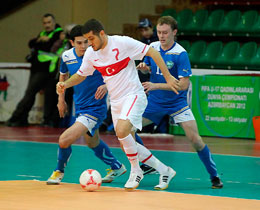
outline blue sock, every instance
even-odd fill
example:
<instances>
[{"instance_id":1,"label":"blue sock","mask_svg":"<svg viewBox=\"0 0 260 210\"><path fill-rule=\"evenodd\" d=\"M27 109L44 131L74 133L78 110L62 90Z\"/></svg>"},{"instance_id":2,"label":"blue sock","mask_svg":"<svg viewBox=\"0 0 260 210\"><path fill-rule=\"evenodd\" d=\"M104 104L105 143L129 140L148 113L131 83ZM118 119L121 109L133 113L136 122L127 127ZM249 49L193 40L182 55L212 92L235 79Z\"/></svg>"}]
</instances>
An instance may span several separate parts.
<instances>
[{"instance_id":1,"label":"blue sock","mask_svg":"<svg viewBox=\"0 0 260 210\"><path fill-rule=\"evenodd\" d=\"M90 148L94 151L95 155L105 163L108 165L110 165L112 170L121 168L122 164L114 157L110 149L107 144L100 139L100 143L97 147L93 148Z\"/></svg>"},{"instance_id":2,"label":"blue sock","mask_svg":"<svg viewBox=\"0 0 260 210\"><path fill-rule=\"evenodd\" d=\"M144 145L142 139L140 138L141 137L136 134L138 133L135 133L136 142L142 145Z\"/></svg>"},{"instance_id":3,"label":"blue sock","mask_svg":"<svg viewBox=\"0 0 260 210\"><path fill-rule=\"evenodd\" d=\"M205 148L204 146L203 150L197 152L200 159L203 163L207 170L210 175L211 180L214 177L218 176L217 172L216 165L212 157L212 155L207 145L205 145Z\"/></svg>"},{"instance_id":4,"label":"blue sock","mask_svg":"<svg viewBox=\"0 0 260 210\"><path fill-rule=\"evenodd\" d=\"M64 172L64 169L67 164L69 157L71 156L72 150L71 145L70 147L63 149L65 148L60 148L59 146L58 153L58 161L57 166L55 170L61 170L59 171Z\"/></svg>"}]
</instances>

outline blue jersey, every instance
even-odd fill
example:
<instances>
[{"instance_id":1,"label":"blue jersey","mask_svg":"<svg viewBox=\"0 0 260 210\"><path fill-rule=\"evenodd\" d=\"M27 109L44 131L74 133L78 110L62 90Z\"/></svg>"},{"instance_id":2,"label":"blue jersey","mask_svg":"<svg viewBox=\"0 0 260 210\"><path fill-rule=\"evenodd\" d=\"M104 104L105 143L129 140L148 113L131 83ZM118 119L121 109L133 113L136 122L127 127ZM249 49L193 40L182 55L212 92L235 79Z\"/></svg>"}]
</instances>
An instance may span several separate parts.
<instances>
[{"instance_id":1,"label":"blue jersey","mask_svg":"<svg viewBox=\"0 0 260 210\"><path fill-rule=\"evenodd\" d=\"M168 50L165 51L161 48L159 40L158 42L154 42L149 46L151 46L160 53L170 73L177 79L184 77L188 77L192 75L191 68L187 52L182 46L175 42L172 47ZM148 103L152 101L160 105L165 108L175 106L179 107L180 110L183 106L187 106L187 90L183 91L179 91L179 95L172 91L162 90L154 90L149 92ZM167 83L161 71L152 58L147 56L144 61L147 65L151 67L151 71L150 80L153 83Z\"/></svg>"},{"instance_id":2,"label":"blue jersey","mask_svg":"<svg viewBox=\"0 0 260 210\"><path fill-rule=\"evenodd\" d=\"M74 93L73 98L74 98L76 114L81 114L88 113L90 109L96 116L94 117L102 117L106 116L107 108L106 101L106 97L100 100L96 100L95 97L95 93L97 89L99 86L104 84L103 79L101 75L98 71L96 71L90 76L86 77L86 79L81 83L73 87L74 89ZM75 48L71 48L70 50L65 51L62 55L62 57L60 67L60 73L63 74L69 72L70 76L76 73L80 67L81 66L83 57L79 57L76 55Z\"/></svg>"}]
</instances>

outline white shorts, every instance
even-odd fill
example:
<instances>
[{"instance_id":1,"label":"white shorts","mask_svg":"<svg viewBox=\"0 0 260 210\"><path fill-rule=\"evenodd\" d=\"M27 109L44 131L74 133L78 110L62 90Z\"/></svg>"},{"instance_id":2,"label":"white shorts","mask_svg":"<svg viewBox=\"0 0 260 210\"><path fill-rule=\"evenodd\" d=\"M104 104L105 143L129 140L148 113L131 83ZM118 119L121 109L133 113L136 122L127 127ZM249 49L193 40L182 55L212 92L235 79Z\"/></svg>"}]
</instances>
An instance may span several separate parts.
<instances>
[{"instance_id":1,"label":"white shorts","mask_svg":"<svg viewBox=\"0 0 260 210\"><path fill-rule=\"evenodd\" d=\"M126 96L121 99L114 102L111 101L111 110L114 128L116 128L117 123L119 118L120 119L124 120L129 119L135 130L137 127L137 129L142 130L142 116L144 112L147 105L147 99L146 95L141 93L142 94L130 95Z\"/></svg>"},{"instance_id":2,"label":"white shorts","mask_svg":"<svg viewBox=\"0 0 260 210\"><path fill-rule=\"evenodd\" d=\"M99 126L98 119L93 116L86 114L81 114L76 118L76 122L79 122L83 124L88 130L92 137L94 135L95 131Z\"/></svg>"},{"instance_id":3,"label":"white shorts","mask_svg":"<svg viewBox=\"0 0 260 210\"><path fill-rule=\"evenodd\" d=\"M176 115L173 117L172 117L174 121L174 123L177 123L175 124L188 121L195 120L194 116L191 110L192 109L189 109L181 113Z\"/></svg>"}]
</instances>

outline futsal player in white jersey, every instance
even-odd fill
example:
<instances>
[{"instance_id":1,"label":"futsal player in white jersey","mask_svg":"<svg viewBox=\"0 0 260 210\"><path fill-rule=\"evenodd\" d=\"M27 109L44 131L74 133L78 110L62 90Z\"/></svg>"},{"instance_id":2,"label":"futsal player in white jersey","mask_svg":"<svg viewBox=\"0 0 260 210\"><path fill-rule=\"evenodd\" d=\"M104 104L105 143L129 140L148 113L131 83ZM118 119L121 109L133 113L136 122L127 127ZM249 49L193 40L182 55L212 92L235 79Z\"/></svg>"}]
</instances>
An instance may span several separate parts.
<instances>
[{"instance_id":1,"label":"futsal player in white jersey","mask_svg":"<svg viewBox=\"0 0 260 210\"><path fill-rule=\"evenodd\" d=\"M166 166L155 157L151 153L147 148L135 142L134 135L136 129L142 129L142 115L147 105L147 100L136 70L134 60L140 60L146 55L152 57L160 68L168 84L175 93L178 94L179 85L177 80L170 74L163 60L157 51L145 44L126 36L108 36L104 31L102 24L93 18L85 23L82 30L84 37L87 39L90 46L86 51L83 59L83 63L77 73L72 76L68 81L57 83L57 93L62 94L65 89L78 84L82 82L87 76L92 75L96 69L101 73L106 84L110 98L111 108L114 127L118 138L131 164L131 171L130 176L125 185L125 189L131 190L137 188L140 182L143 178L143 173L139 165L140 161L154 168L160 173L159 184L155 186L155 189L162 190L167 188L169 183L176 173L172 168Z\"/></svg>"}]
</instances>

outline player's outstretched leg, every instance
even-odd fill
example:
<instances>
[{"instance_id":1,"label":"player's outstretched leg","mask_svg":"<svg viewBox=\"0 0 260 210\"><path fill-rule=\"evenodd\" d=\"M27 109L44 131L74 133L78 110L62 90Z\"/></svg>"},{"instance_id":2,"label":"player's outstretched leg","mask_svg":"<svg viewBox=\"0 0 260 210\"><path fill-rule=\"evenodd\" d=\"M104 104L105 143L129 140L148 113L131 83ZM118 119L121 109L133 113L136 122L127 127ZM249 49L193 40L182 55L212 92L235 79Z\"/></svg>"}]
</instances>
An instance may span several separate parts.
<instances>
[{"instance_id":1,"label":"player's outstretched leg","mask_svg":"<svg viewBox=\"0 0 260 210\"><path fill-rule=\"evenodd\" d=\"M118 138L120 142L123 146L123 148L129 160L131 165L131 169L130 176L124 187L125 187L126 190L131 190L136 189L139 185L140 182L143 178L143 173L141 169L140 169L138 156L136 144L134 139L131 134L130 134L123 138Z\"/></svg>"},{"instance_id":2,"label":"player's outstretched leg","mask_svg":"<svg viewBox=\"0 0 260 210\"><path fill-rule=\"evenodd\" d=\"M218 189L223 187L223 184L218 175L216 165L214 161L211 153L207 145L205 145L205 146L202 150L197 152L198 155L200 159L203 163L206 169L210 175L210 177L212 184L212 188L214 189Z\"/></svg>"},{"instance_id":3,"label":"player's outstretched leg","mask_svg":"<svg viewBox=\"0 0 260 210\"><path fill-rule=\"evenodd\" d=\"M70 145L68 148L60 148L59 146L58 153L58 161L56 169L53 172L48 180L47 179L47 184L50 185L56 185L60 184L60 183L64 176L64 170L71 155L72 151L72 149Z\"/></svg>"},{"instance_id":4,"label":"player's outstretched leg","mask_svg":"<svg viewBox=\"0 0 260 210\"><path fill-rule=\"evenodd\" d=\"M113 181L116 178L120 176L125 173L127 171L124 165L118 160L116 158L112 153L110 149L106 143L100 139L99 141L99 145L93 148L91 148L94 152L96 156L106 164L110 166L110 167L111 168L106 170L108 171L106 176L102 178L102 182L105 183L109 183Z\"/></svg>"},{"instance_id":5,"label":"player's outstretched leg","mask_svg":"<svg viewBox=\"0 0 260 210\"><path fill-rule=\"evenodd\" d=\"M142 168L143 174L144 175L153 174L157 174L158 172L154 168L142 163L140 166L141 170ZM140 145L144 145L142 140L139 135L138 136L136 132L135 134L136 142L140 144Z\"/></svg>"},{"instance_id":6,"label":"player's outstretched leg","mask_svg":"<svg viewBox=\"0 0 260 210\"><path fill-rule=\"evenodd\" d=\"M154 189L159 190L163 190L167 189L170 182L174 177L176 175L176 171L174 171L171 167L167 166L160 161L154 156L152 154L148 149L138 143L137 142L137 147L139 158L141 162L146 164L156 169L160 174L159 180L159 184L154 187Z\"/></svg>"}]
</instances>

